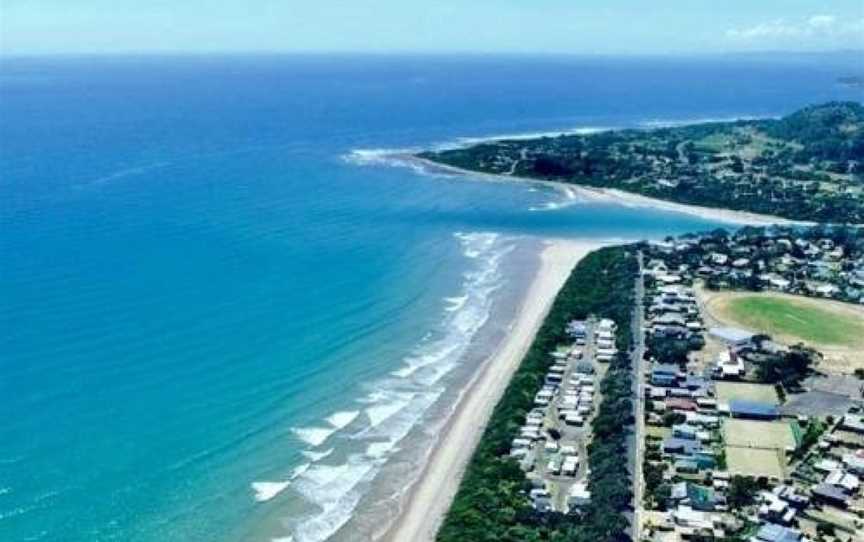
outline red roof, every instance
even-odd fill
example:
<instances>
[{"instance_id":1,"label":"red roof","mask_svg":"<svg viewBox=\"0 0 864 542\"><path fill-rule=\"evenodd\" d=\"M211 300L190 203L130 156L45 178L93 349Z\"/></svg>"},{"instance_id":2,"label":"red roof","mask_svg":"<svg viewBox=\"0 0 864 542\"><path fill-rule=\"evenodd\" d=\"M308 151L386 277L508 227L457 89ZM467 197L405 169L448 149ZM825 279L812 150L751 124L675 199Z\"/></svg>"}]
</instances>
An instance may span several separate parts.
<instances>
[{"instance_id":1,"label":"red roof","mask_svg":"<svg viewBox=\"0 0 864 542\"><path fill-rule=\"evenodd\" d=\"M667 408L678 410L683 410L694 411L698 409L697 404L693 401L689 399L675 398L670 398L666 400L666 404Z\"/></svg>"}]
</instances>

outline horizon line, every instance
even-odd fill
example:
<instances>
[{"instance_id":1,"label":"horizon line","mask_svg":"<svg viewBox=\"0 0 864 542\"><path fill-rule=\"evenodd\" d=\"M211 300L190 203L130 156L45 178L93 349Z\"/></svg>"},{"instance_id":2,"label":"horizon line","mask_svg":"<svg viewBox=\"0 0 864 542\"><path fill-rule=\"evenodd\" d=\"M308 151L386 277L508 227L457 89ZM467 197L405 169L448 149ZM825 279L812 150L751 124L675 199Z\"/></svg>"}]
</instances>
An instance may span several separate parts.
<instances>
[{"instance_id":1,"label":"horizon line","mask_svg":"<svg viewBox=\"0 0 864 542\"><path fill-rule=\"evenodd\" d=\"M864 48L844 48L842 49L806 50L772 49L758 50L737 50L692 52L678 51L654 52L596 52L538 51L494 51L474 50L452 51L416 50L395 50L389 51L367 50L249 50L163 50L87 51L6 52L0 49L0 59L67 57L202 57L229 56L350 56L389 57L421 56L432 57L482 56L495 57L579 57L598 58L623 57L676 58L773 55L794 56L843 55L849 54L864 55Z\"/></svg>"}]
</instances>

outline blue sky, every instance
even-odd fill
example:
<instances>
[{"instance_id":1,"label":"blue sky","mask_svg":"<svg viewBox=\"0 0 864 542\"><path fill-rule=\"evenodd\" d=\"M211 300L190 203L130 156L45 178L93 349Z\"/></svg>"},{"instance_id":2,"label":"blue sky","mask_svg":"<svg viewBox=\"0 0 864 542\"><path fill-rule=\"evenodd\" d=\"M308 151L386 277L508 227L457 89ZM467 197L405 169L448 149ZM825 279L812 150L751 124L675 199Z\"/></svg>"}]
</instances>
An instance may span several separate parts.
<instances>
[{"instance_id":1,"label":"blue sky","mask_svg":"<svg viewBox=\"0 0 864 542\"><path fill-rule=\"evenodd\" d=\"M804 51L864 48L864 0L741 0L393 0L0 0L0 52L9 54L105 52L310 51L433 52L600 53L687 53L786 50Z\"/></svg>"}]
</instances>

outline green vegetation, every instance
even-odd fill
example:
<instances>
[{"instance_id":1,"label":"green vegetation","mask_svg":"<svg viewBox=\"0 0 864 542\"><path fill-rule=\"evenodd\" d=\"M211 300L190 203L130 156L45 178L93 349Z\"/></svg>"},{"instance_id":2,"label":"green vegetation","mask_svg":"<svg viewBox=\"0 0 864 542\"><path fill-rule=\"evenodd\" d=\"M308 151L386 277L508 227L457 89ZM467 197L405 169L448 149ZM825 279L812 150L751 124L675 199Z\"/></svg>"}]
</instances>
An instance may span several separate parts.
<instances>
[{"instance_id":1,"label":"green vegetation","mask_svg":"<svg viewBox=\"0 0 864 542\"><path fill-rule=\"evenodd\" d=\"M619 130L586 135L566 135L525 140L504 140L484 143L472 147L420 153L423 158L470 170L566 182L593 187L614 188L675 202L776 215L799 220L864 224L864 106L855 102L832 102L807 108L780 119L710 123L649 130Z\"/></svg>"},{"instance_id":2,"label":"green vegetation","mask_svg":"<svg viewBox=\"0 0 864 542\"><path fill-rule=\"evenodd\" d=\"M740 509L755 503L755 499L761 487L757 481L750 477L740 476L736 475L731 478L729 488L727 499L729 505L731 509Z\"/></svg>"},{"instance_id":3,"label":"green vegetation","mask_svg":"<svg viewBox=\"0 0 864 542\"><path fill-rule=\"evenodd\" d=\"M762 382L779 384L783 386L776 389L782 401L785 397L785 392L783 388L792 389L800 387L801 381L810 374L812 367L819 356L819 352L801 345L793 346L789 351L775 354L762 356L758 363L756 371L757 376Z\"/></svg>"},{"instance_id":4,"label":"green vegetation","mask_svg":"<svg viewBox=\"0 0 864 542\"><path fill-rule=\"evenodd\" d=\"M800 440L800 443L797 449L793 452L792 456L797 459L804 458L811 448L817 444L822 435L828 427L828 424L815 419L809 422Z\"/></svg>"},{"instance_id":5,"label":"green vegetation","mask_svg":"<svg viewBox=\"0 0 864 542\"><path fill-rule=\"evenodd\" d=\"M745 327L756 329L772 335L788 335L815 344L849 346L861 343L864 332L864 319L859 318L832 310L826 304L824 308L807 301L799 301L785 297L752 295L731 299L723 312Z\"/></svg>"},{"instance_id":6,"label":"green vegetation","mask_svg":"<svg viewBox=\"0 0 864 542\"><path fill-rule=\"evenodd\" d=\"M611 247L592 252L578 264L563 287L530 348L496 408L467 469L454 500L437 537L440 542L468 542L603 541L624 540L627 522L622 512L628 507L631 497L630 479L622 473L626 452L624 427L632 423L630 361L626 353L632 344L631 320L633 307L633 290L637 272L636 258L626 247ZM542 385L543 376L552 359L548 354L560 344L569 342L564 330L568 320L585 318L590 315L612 318L620 325L617 338L622 353L612 361L600 386L603 398L592 426L595 436L587 451L591 472L588 485L592 493L592 503L581 517L557 513L541 514L534 511L527 496L528 482L515 461L508 456L511 441L526 414L533 406L533 397Z\"/></svg>"}]
</instances>

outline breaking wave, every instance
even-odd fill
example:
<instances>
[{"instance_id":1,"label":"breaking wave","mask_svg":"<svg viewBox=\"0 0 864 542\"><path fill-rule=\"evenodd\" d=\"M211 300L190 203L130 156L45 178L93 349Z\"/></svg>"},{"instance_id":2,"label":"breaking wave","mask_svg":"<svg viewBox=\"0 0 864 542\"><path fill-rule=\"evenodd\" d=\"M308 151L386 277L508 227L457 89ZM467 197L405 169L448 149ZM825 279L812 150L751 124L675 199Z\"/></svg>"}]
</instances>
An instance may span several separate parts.
<instances>
[{"instance_id":1,"label":"breaking wave","mask_svg":"<svg viewBox=\"0 0 864 542\"><path fill-rule=\"evenodd\" d=\"M310 461L289 480L253 483L256 501L263 502L271 499L289 487L310 507L310 513L286 520L294 542L323 542L341 528L349 519L374 478L391 455L399 450L400 442L416 427L428 410L446 390L439 382L457 366L478 332L489 319L494 301L494 292L503 286L502 260L515 248L515 239L492 233L476 232L454 234L463 255L469 262L469 268L463 274L459 293L443 298L442 322L426 335L402 360L402 365L387 377L367 384L368 394L356 400L359 408L336 412L317 424L292 430L295 436L311 447L301 453ZM332 439L335 443L340 439L347 439L348 456L314 449Z\"/></svg>"}]
</instances>

